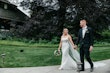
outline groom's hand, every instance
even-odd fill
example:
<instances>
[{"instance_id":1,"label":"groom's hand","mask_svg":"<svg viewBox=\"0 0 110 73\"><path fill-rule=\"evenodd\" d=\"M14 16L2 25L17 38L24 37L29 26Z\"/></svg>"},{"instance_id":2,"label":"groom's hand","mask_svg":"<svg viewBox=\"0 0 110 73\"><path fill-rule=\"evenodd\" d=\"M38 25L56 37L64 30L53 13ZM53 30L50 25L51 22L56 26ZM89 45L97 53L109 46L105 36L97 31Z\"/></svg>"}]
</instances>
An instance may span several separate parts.
<instances>
[{"instance_id":1,"label":"groom's hand","mask_svg":"<svg viewBox=\"0 0 110 73\"><path fill-rule=\"evenodd\" d=\"M90 46L89 51L91 52L93 48L93 46Z\"/></svg>"},{"instance_id":2,"label":"groom's hand","mask_svg":"<svg viewBox=\"0 0 110 73\"><path fill-rule=\"evenodd\" d=\"M78 48L76 44L74 47L74 49L77 49Z\"/></svg>"}]
</instances>

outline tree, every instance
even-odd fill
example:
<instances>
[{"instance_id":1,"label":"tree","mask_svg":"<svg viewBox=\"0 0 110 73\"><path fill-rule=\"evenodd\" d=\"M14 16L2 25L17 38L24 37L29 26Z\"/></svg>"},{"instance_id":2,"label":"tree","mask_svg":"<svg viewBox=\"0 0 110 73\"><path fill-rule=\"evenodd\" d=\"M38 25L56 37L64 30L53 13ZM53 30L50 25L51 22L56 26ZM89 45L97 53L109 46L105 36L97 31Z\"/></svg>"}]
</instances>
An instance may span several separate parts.
<instances>
[{"instance_id":1,"label":"tree","mask_svg":"<svg viewBox=\"0 0 110 73\"><path fill-rule=\"evenodd\" d=\"M18 35L22 36L20 37L25 37L30 39L33 38L38 39L40 38L50 40L54 37L56 36L60 36L62 33L62 29L65 27L69 28L70 31L71 29L70 33L77 35L77 32L79 28L79 23L80 19L87 19L89 26L93 27L95 30L97 36L98 33L96 32L101 32L102 30L107 28L110 22L110 18L109 11L110 13L109 5L110 1L108 0L45 0L45 2L42 0L35 0L31 3L31 8L30 8L33 12L32 17L25 22L23 26L21 26L17 29L19 34Z\"/></svg>"}]
</instances>

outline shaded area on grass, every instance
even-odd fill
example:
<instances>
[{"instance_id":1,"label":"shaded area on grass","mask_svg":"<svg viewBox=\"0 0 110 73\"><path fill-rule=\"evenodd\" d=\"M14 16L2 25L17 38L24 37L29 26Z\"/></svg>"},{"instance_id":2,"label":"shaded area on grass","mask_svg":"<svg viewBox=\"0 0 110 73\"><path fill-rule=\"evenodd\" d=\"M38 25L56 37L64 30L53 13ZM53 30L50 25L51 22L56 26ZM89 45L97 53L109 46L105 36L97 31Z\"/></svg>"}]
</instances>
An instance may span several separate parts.
<instances>
[{"instance_id":1,"label":"shaded area on grass","mask_svg":"<svg viewBox=\"0 0 110 73\"><path fill-rule=\"evenodd\" d=\"M51 42L45 43L27 43L22 41L18 41L8 40L0 40L0 45L9 46L13 46L18 47L16 46L21 47L19 46L24 47L42 47L40 48L44 47L45 49L45 47L48 48L46 47L51 48L57 48L59 44L52 44ZM99 46L104 47L108 47L109 46L110 48L110 43L104 42L95 42L95 45L93 46L97 47L101 47Z\"/></svg>"}]
</instances>

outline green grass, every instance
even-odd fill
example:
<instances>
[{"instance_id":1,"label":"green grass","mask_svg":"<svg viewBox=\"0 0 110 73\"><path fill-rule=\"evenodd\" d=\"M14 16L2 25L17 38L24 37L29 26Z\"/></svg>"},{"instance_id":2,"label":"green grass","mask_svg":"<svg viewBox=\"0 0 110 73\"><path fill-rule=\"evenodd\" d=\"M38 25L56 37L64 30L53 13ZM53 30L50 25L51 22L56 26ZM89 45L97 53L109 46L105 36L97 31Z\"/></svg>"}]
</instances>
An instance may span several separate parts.
<instances>
[{"instance_id":1,"label":"green grass","mask_svg":"<svg viewBox=\"0 0 110 73\"><path fill-rule=\"evenodd\" d=\"M40 66L55 65L60 64L60 61L61 57L56 57L53 55L53 51L57 48L43 48L29 47L23 47L19 46L21 47L17 46L18 47L12 46L6 46L0 45L0 54L5 53L6 55L5 59L5 63L3 66L2 62L2 58L0 58L0 67L29 67ZM20 52L20 50L24 50L24 52Z\"/></svg>"},{"instance_id":2,"label":"green grass","mask_svg":"<svg viewBox=\"0 0 110 73\"><path fill-rule=\"evenodd\" d=\"M45 43L47 44L43 43L45 44L41 43L28 43L17 41L4 40L0 40L0 54L5 53L6 55L5 59L5 63L3 65L1 55L0 58L0 67L29 67L44 66L59 65L61 61L61 56L57 57L53 55L54 50L57 49L58 45L59 44L55 44ZM95 46L93 52L92 51L91 56L94 61L98 61L108 59L110 59L110 43L98 43L100 44L95 44ZM24 52L20 52L20 50L24 50Z\"/></svg>"},{"instance_id":3,"label":"green grass","mask_svg":"<svg viewBox=\"0 0 110 73\"><path fill-rule=\"evenodd\" d=\"M4 45L8 46L6 45L11 46L18 46L31 47L57 47L59 45L57 44L45 43L27 43L19 41L7 40L0 40L0 45L2 45L6 46Z\"/></svg>"},{"instance_id":4,"label":"green grass","mask_svg":"<svg viewBox=\"0 0 110 73\"><path fill-rule=\"evenodd\" d=\"M44 66L59 65L61 61L61 56L59 57L54 56L53 53L55 49L58 49L56 48L48 48L44 47L46 48L42 47L44 48L40 47L36 47L28 46L29 47L23 46L8 46L0 45L0 54L5 53L6 55L5 59L5 63L3 66L2 62L2 58L0 58L0 67L29 67ZM103 60L108 59L110 59L110 47L95 47L92 53L91 54L92 59L95 61ZM20 50L24 50L24 52L20 52Z\"/></svg>"},{"instance_id":5,"label":"green grass","mask_svg":"<svg viewBox=\"0 0 110 73\"><path fill-rule=\"evenodd\" d=\"M53 48L58 47L58 44L51 44L51 42L45 43L28 43L20 41L8 40L0 40L0 45L2 45L6 46L4 45L8 46L6 45L13 46L18 46L31 47L53 47L51 48L55 47ZM110 43L104 42L96 42L94 46L110 46Z\"/></svg>"},{"instance_id":6,"label":"green grass","mask_svg":"<svg viewBox=\"0 0 110 73\"><path fill-rule=\"evenodd\" d=\"M99 47L94 47L93 52L92 50L91 56L94 61L98 61L108 59L110 59L110 46L106 47L108 46L104 47L106 46L102 47L103 46Z\"/></svg>"}]
</instances>

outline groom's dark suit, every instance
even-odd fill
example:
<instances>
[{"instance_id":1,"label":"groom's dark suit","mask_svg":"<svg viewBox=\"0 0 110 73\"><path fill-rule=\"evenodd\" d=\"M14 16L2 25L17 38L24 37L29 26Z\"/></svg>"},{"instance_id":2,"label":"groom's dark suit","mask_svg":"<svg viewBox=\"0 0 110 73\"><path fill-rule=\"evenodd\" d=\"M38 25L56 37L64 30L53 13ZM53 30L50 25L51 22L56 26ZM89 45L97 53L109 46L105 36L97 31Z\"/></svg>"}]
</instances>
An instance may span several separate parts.
<instances>
[{"instance_id":1,"label":"groom's dark suit","mask_svg":"<svg viewBox=\"0 0 110 73\"><path fill-rule=\"evenodd\" d=\"M89 50L90 46L93 46L93 33L91 28L89 27L86 28L85 36L83 38L83 29L80 29L78 35L78 39L76 43L76 45L80 44L80 57L82 64L82 70L84 70L84 54L86 58L89 63L90 63L92 69L93 65L93 64L90 57L90 51Z\"/></svg>"}]
</instances>

